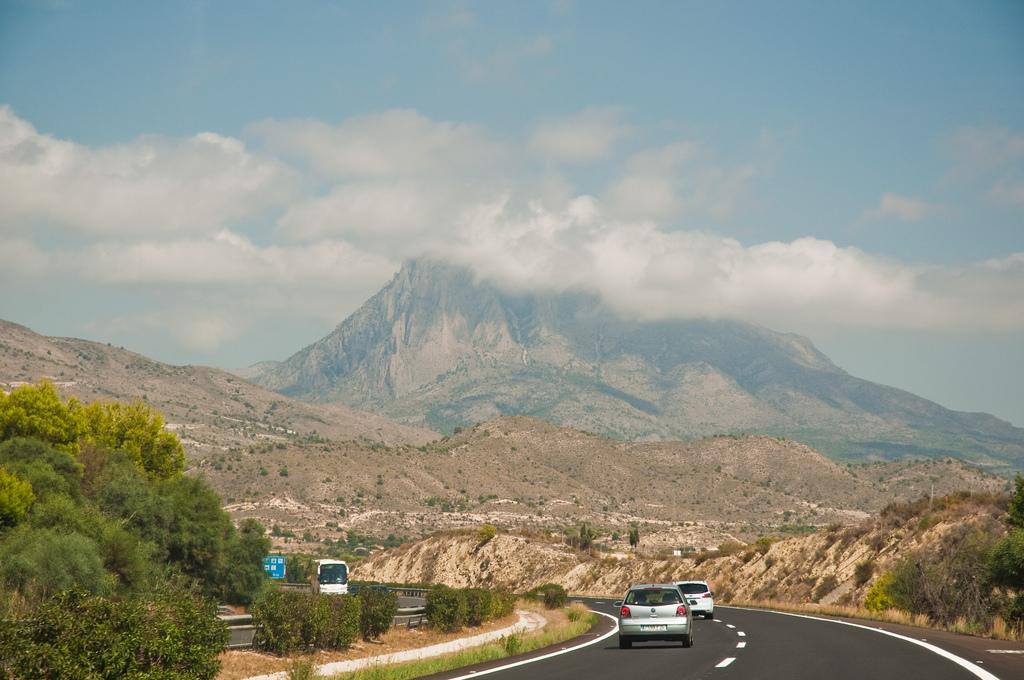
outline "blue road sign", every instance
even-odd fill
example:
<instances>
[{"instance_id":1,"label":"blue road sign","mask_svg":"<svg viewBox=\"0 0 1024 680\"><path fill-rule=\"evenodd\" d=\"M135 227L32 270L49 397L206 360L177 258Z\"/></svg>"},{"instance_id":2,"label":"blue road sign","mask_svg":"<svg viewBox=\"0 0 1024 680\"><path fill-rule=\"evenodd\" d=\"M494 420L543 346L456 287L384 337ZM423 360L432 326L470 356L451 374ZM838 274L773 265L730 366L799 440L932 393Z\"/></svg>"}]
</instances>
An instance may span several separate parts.
<instances>
[{"instance_id":1,"label":"blue road sign","mask_svg":"<svg viewBox=\"0 0 1024 680\"><path fill-rule=\"evenodd\" d=\"M265 571L271 579L285 579L285 558L282 556L268 556L263 558L263 567Z\"/></svg>"}]
</instances>

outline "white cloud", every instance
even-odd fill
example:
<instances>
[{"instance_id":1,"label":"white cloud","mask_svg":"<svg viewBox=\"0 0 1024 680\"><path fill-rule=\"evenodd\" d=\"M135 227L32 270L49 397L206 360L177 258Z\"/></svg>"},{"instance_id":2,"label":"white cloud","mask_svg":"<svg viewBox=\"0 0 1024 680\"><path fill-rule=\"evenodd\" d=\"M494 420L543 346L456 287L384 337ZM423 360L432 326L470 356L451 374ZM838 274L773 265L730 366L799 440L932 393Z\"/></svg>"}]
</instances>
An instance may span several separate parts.
<instances>
[{"instance_id":1,"label":"white cloud","mask_svg":"<svg viewBox=\"0 0 1024 680\"><path fill-rule=\"evenodd\" d=\"M537 153L544 157L559 161L574 163L595 161L606 156L610 151L614 143L629 133L629 127L622 122L621 110L608 108L590 108L567 116L542 122L535 128L530 141L530 147Z\"/></svg>"},{"instance_id":2,"label":"white cloud","mask_svg":"<svg viewBox=\"0 0 1024 680\"><path fill-rule=\"evenodd\" d=\"M248 133L260 139L271 149L307 161L317 173L334 178L433 176L449 176L455 173L466 173L496 162L506 162L510 155L509 150L489 137L481 127L471 124L434 121L412 110L392 110L383 113L349 118L333 126L316 120L265 120L250 127Z\"/></svg>"},{"instance_id":3,"label":"white cloud","mask_svg":"<svg viewBox=\"0 0 1024 680\"><path fill-rule=\"evenodd\" d=\"M327 195L294 205L278 221L282 231L293 239L312 240L328 236L342 236L355 241L392 241L396 238L422 232L436 231L445 219L451 219L460 201L448 184L403 179L392 181L364 181L348 183L337 187Z\"/></svg>"},{"instance_id":4,"label":"white cloud","mask_svg":"<svg viewBox=\"0 0 1024 680\"><path fill-rule=\"evenodd\" d=\"M296 179L291 171L279 161L251 154L240 140L205 132L182 140L148 136L125 144L92 148L38 133L32 125L16 116L8 106L0 106L0 224L25 228L42 224L56 224L92 234L127 234L199 232L214 230L282 204L293 192Z\"/></svg>"},{"instance_id":5,"label":"white cloud","mask_svg":"<svg viewBox=\"0 0 1024 680\"><path fill-rule=\"evenodd\" d=\"M779 329L878 327L954 331L1024 329L1024 254L959 267L911 265L814 238L747 244L711 233L678 229L681 215L696 223L733 214L767 163L756 148L752 158L723 162L698 142L684 141L633 154L601 196L582 195L536 156L578 162L603 158L627 130L616 112L593 109L539 125L521 143L498 141L481 126L435 121L413 111L392 111L348 119L332 126L318 121L264 121L251 129L271 150L301 158L315 170L303 178L277 158L248 150L242 141L206 133L182 139L141 138L124 145L93 148L43 135L5 109L0 111L0 272L4 284L59 287L120 288L152 303L146 310L117 310L111 329L174 340L189 351L210 352L244 338L247 330L283 317L335 324L384 284L405 258L429 255L472 266L478 274L518 290L591 289L624 313L642 318L727 317L754 320ZM873 212L901 219L921 219L939 208L916 198L886 194ZM1013 203L1021 198L1012 167L1003 165L997 198ZM33 230L37 221L73 225L81 234L52 245L52 230ZM263 220L257 229L246 223L248 218ZM297 186L321 192L298 194Z\"/></svg>"},{"instance_id":6,"label":"white cloud","mask_svg":"<svg viewBox=\"0 0 1024 680\"><path fill-rule=\"evenodd\" d=\"M474 268L479 275L515 289L585 289L595 291L624 314L643 318L726 317L754 320L776 328L868 327L949 330L997 330L1024 329L1024 255L963 267L919 266L886 260L852 248L842 248L827 240L809 238L744 246L733 239L700 232L664 231L651 222L617 221L604 216L597 201L581 196L557 212L540 209L526 217L510 214L500 201L479 209L452 247L438 253Z\"/></svg>"},{"instance_id":7,"label":"white cloud","mask_svg":"<svg viewBox=\"0 0 1024 680\"><path fill-rule=\"evenodd\" d=\"M865 216L871 219L885 219L890 218L908 222L919 221L938 214L942 211L941 207L922 200L918 198L886 193L881 196L878 206L865 212Z\"/></svg>"},{"instance_id":8,"label":"white cloud","mask_svg":"<svg viewBox=\"0 0 1024 680\"><path fill-rule=\"evenodd\" d=\"M640 219L663 220L680 215L687 215L725 219L733 213L746 191L749 184L760 172L755 162L745 162L730 166L719 165L710 160L706 151L693 142L681 142L637 153L628 160L625 174L608 187L603 198L613 215L625 219Z\"/></svg>"},{"instance_id":9,"label":"white cloud","mask_svg":"<svg viewBox=\"0 0 1024 680\"><path fill-rule=\"evenodd\" d=\"M388 257L364 252L345 242L326 241L294 246L258 246L245 237L227 230L210 237L174 241L101 242L79 251L62 253L55 262L65 270L76 272L86 280L107 285L172 285L191 286L302 285L343 286L367 278L379 279L394 270L398 263Z\"/></svg>"},{"instance_id":10,"label":"white cloud","mask_svg":"<svg viewBox=\"0 0 1024 680\"><path fill-rule=\"evenodd\" d=\"M100 323L93 323L88 326L94 332L121 335L139 335L154 333L173 337L178 345L188 351L203 354L214 352L226 343L239 338L248 329L245 321L229 310L198 310L182 307L113 318Z\"/></svg>"}]
</instances>

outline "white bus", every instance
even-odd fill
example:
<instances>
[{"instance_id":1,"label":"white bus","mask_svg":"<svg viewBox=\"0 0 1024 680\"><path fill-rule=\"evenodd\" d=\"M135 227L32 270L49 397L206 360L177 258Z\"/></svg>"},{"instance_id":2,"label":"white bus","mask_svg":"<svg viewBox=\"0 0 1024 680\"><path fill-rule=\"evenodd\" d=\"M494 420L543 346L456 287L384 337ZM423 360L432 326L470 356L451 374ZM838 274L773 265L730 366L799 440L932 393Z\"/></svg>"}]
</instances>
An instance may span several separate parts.
<instances>
[{"instance_id":1,"label":"white bus","mask_svg":"<svg viewBox=\"0 0 1024 680\"><path fill-rule=\"evenodd\" d=\"M317 560L317 571L314 586L314 592L319 592L325 594L348 594L348 588L349 570L346 562L332 559Z\"/></svg>"}]
</instances>

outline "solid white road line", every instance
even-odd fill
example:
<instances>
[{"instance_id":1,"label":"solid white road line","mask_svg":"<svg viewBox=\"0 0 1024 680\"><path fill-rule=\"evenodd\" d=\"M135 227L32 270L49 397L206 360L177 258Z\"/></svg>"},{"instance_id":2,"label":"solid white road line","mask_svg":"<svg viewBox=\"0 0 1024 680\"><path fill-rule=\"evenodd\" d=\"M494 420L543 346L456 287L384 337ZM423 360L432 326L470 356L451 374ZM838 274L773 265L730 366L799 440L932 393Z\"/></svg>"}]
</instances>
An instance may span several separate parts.
<instances>
[{"instance_id":1,"label":"solid white road line","mask_svg":"<svg viewBox=\"0 0 1024 680\"><path fill-rule=\"evenodd\" d=\"M719 663L714 667L719 668L723 668L728 666L737 659L734 657L728 657Z\"/></svg>"},{"instance_id":2,"label":"solid white road line","mask_svg":"<svg viewBox=\"0 0 1024 680\"><path fill-rule=\"evenodd\" d=\"M466 680L469 678L474 678L512 668L526 665L578 650L604 640L618 633L617 618L605 613L593 610L589 610L599 615L611 619L616 622L616 626L606 633L594 639L584 643L540 656L484 670L471 672L471 673L453 678L450 680Z\"/></svg>"},{"instance_id":3,"label":"solid white road line","mask_svg":"<svg viewBox=\"0 0 1024 680\"><path fill-rule=\"evenodd\" d=\"M893 637L922 647L957 664L975 676L984 680L999 680L999 678L986 670L978 668L975 664L933 644L881 629L854 623L838 620L773 610L755 609L743 607L730 607L736 609L764 612L854 627Z\"/></svg>"},{"instance_id":4,"label":"solid white road line","mask_svg":"<svg viewBox=\"0 0 1024 680\"><path fill-rule=\"evenodd\" d=\"M736 647L740 649L745 648L747 644L747 642L746 641L742 641L737 643Z\"/></svg>"}]
</instances>

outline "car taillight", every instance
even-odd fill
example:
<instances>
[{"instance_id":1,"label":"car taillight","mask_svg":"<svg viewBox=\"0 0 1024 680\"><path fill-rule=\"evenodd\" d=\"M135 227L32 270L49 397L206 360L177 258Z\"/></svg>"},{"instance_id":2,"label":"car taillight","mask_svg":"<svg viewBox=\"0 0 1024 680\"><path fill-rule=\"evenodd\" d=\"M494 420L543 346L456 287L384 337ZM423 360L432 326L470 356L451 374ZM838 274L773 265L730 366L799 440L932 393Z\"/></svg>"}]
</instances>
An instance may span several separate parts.
<instances>
[{"instance_id":1,"label":"car taillight","mask_svg":"<svg viewBox=\"0 0 1024 680\"><path fill-rule=\"evenodd\" d=\"M711 593L710 592L706 592L700 597L711 597Z\"/></svg>"},{"instance_id":2,"label":"car taillight","mask_svg":"<svg viewBox=\"0 0 1024 680\"><path fill-rule=\"evenodd\" d=\"M687 614L687 610L685 605L678 605L676 612L676 617L685 617Z\"/></svg>"},{"instance_id":3,"label":"car taillight","mask_svg":"<svg viewBox=\"0 0 1024 680\"><path fill-rule=\"evenodd\" d=\"M620 610L620 618L631 618L631 610L626 606L622 606Z\"/></svg>"}]
</instances>

